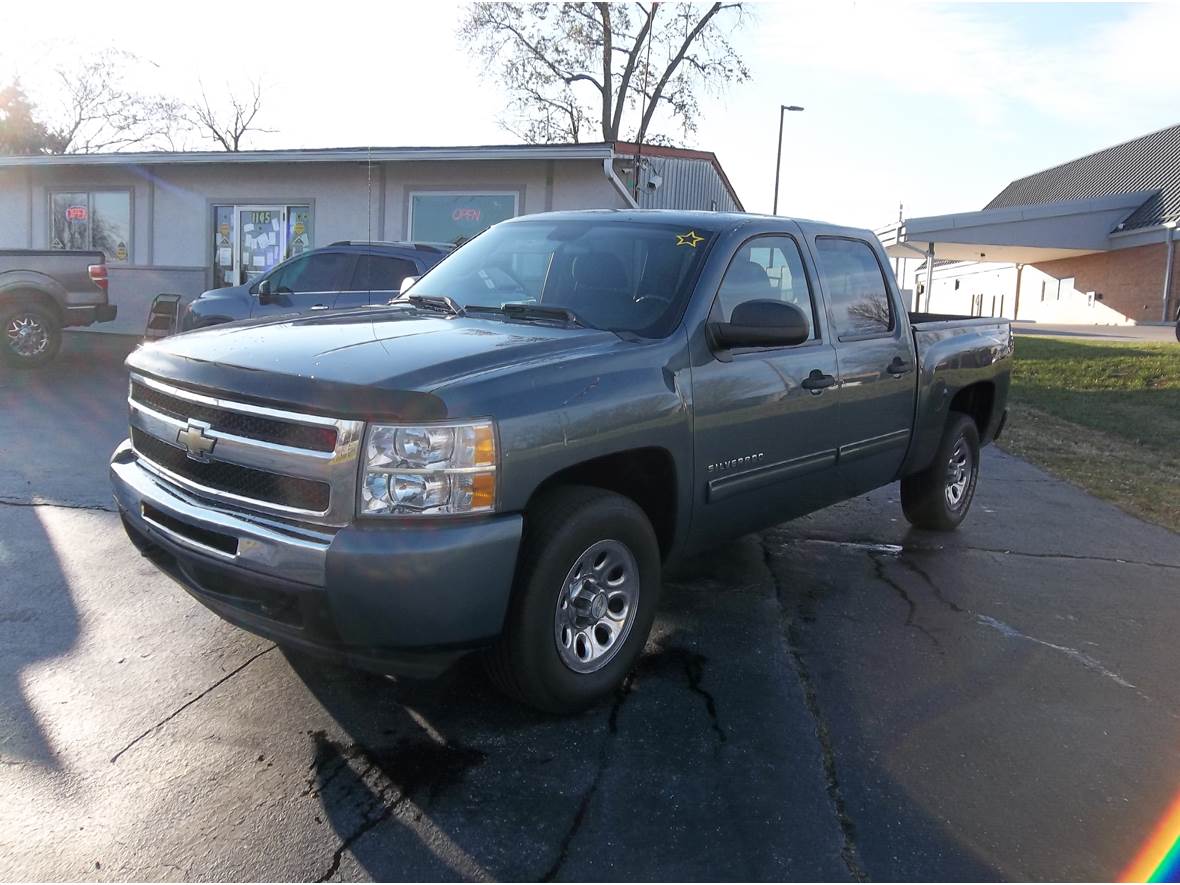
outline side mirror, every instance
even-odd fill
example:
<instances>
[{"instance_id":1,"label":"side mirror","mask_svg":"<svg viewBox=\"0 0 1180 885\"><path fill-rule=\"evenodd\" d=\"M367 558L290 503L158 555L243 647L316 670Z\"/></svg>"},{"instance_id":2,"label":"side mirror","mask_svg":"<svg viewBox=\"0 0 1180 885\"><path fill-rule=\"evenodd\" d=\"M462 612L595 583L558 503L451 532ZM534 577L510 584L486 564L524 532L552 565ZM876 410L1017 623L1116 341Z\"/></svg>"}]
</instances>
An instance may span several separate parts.
<instances>
[{"instance_id":1,"label":"side mirror","mask_svg":"<svg viewBox=\"0 0 1180 885\"><path fill-rule=\"evenodd\" d=\"M400 295L405 293L417 280L419 276L406 276L401 281L398 293Z\"/></svg>"},{"instance_id":2,"label":"side mirror","mask_svg":"<svg viewBox=\"0 0 1180 885\"><path fill-rule=\"evenodd\" d=\"M810 333L809 322L804 312L794 305L774 300L752 300L738 305L734 310L728 323L709 322L707 330L714 347L723 350L746 347L768 347L797 345L806 341Z\"/></svg>"},{"instance_id":3,"label":"side mirror","mask_svg":"<svg viewBox=\"0 0 1180 885\"><path fill-rule=\"evenodd\" d=\"M270 279L266 278L258 282L257 291L260 303L265 304L270 303L273 294Z\"/></svg>"}]
</instances>

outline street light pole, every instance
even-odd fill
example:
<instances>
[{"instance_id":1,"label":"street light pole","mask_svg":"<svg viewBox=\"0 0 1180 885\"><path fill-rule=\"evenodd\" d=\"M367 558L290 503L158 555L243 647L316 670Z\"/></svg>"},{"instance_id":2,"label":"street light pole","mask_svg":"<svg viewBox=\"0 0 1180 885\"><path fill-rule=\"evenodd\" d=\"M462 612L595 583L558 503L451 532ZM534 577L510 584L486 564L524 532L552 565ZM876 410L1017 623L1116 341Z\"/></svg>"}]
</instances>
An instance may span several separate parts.
<instances>
[{"instance_id":1,"label":"street light pole","mask_svg":"<svg viewBox=\"0 0 1180 885\"><path fill-rule=\"evenodd\" d=\"M776 156L776 171L774 191L773 208L772 214L777 215L780 176L781 168L782 142L784 118L787 111L800 112L805 109L800 106L794 106L780 105L780 121L778 137L778 150Z\"/></svg>"}]
</instances>

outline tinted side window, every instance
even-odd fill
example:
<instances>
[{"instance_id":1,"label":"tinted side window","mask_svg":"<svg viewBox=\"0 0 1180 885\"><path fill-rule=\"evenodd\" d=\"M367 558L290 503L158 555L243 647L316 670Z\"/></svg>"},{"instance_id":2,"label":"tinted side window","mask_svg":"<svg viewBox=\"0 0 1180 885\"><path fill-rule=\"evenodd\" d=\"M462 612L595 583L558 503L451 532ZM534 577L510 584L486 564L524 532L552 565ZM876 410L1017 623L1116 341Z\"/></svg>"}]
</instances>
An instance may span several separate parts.
<instances>
[{"instance_id":1,"label":"tinted side window","mask_svg":"<svg viewBox=\"0 0 1180 885\"><path fill-rule=\"evenodd\" d=\"M418 275L418 269L412 261L395 257L364 254L357 256L357 263L349 289L353 291L398 290L404 277Z\"/></svg>"},{"instance_id":2,"label":"tinted side window","mask_svg":"<svg viewBox=\"0 0 1180 885\"><path fill-rule=\"evenodd\" d=\"M744 302L755 300L773 300L786 302L799 308L809 320L809 340L816 338L816 325L811 294L798 246L792 238L785 236L763 236L749 241L740 248L730 263L719 289L717 298L724 322L729 322L735 307Z\"/></svg>"},{"instance_id":3,"label":"tinted side window","mask_svg":"<svg viewBox=\"0 0 1180 885\"><path fill-rule=\"evenodd\" d=\"M329 252L312 254L292 262L279 270L270 278L272 290L288 289L295 293L329 291L339 291L347 287L354 256L346 253Z\"/></svg>"},{"instance_id":4,"label":"tinted side window","mask_svg":"<svg viewBox=\"0 0 1180 885\"><path fill-rule=\"evenodd\" d=\"M882 270L871 247L863 241L831 237L816 237L818 267L825 291L836 336L872 335L889 332L893 327L892 307Z\"/></svg>"}]
</instances>

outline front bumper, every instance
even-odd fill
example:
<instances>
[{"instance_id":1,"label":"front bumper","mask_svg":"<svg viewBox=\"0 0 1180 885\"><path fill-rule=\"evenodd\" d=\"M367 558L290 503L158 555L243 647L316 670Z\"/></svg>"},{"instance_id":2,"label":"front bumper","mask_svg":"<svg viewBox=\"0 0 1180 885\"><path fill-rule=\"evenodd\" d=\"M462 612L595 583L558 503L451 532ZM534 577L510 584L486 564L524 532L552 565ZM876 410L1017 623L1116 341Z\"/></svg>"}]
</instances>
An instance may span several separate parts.
<instances>
[{"instance_id":1,"label":"front bumper","mask_svg":"<svg viewBox=\"0 0 1180 885\"><path fill-rule=\"evenodd\" d=\"M404 521L354 524L339 529L286 522L217 504L185 492L144 465L126 440L111 457L110 477L125 529L135 545L203 604L231 623L280 643L381 672L429 676L439 672L468 650L490 643L500 633L508 605L523 522L519 514L410 524Z\"/></svg>"}]
</instances>

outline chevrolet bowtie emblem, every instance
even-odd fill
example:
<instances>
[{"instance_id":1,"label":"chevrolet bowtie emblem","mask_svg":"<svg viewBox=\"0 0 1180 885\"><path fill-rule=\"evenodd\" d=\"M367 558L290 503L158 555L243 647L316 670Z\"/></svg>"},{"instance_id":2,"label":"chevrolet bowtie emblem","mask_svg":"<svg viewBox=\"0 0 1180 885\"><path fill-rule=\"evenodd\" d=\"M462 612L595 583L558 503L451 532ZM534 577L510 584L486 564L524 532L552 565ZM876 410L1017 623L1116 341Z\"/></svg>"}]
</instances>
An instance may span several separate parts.
<instances>
[{"instance_id":1,"label":"chevrolet bowtie emblem","mask_svg":"<svg viewBox=\"0 0 1180 885\"><path fill-rule=\"evenodd\" d=\"M208 424L189 419L188 425L177 433L177 443L185 449L189 458L201 462L207 462L217 442L216 438L206 435L209 428Z\"/></svg>"}]
</instances>

